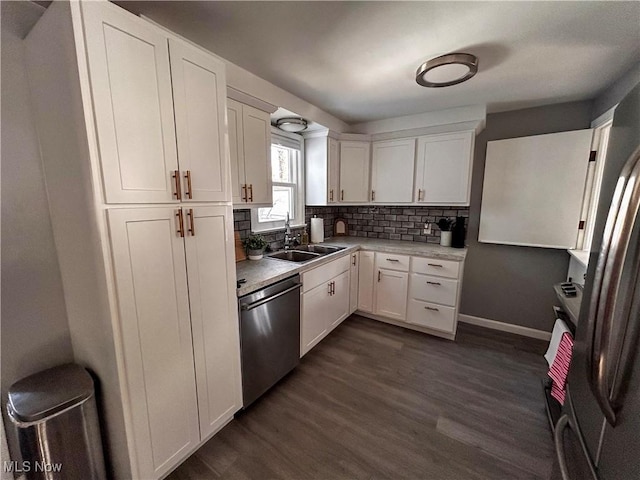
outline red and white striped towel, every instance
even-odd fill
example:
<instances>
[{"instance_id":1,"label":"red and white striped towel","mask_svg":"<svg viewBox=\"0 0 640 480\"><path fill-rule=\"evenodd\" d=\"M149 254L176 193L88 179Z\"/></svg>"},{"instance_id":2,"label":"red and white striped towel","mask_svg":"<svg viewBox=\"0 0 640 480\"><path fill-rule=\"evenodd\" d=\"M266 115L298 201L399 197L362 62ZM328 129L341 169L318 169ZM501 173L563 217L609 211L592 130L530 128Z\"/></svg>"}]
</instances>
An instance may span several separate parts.
<instances>
[{"instance_id":1,"label":"red and white striped towel","mask_svg":"<svg viewBox=\"0 0 640 480\"><path fill-rule=\"evenodd\" d=\"M562 336L556 355L548 372L549 377L553 380L551 394L560 404L564 404L566 389L566 381L571 361L573 349L574 341L570 333L566 331Z\"/></svg>"}]
</instances>

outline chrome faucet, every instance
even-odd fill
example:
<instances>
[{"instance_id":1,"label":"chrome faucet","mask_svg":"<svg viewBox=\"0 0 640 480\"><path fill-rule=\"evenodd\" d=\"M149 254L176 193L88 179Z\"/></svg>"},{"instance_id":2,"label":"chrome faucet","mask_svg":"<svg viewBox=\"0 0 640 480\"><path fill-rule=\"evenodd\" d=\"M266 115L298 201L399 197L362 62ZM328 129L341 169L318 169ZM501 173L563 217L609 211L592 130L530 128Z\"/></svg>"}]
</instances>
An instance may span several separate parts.
<instances>
[{"instance_id":1,"label":"chrome faucet","mask_svg":"<svg viewBox=\"0 0 640 480\"><path fill-rule=\"evenodd\" d=\"M289 250L293 244L293 247L300 243L297 237L291 234L290 221L289 213L287 212L285 223L284 250Z\"/></svg>"},{"instance_id":2,"label":"chrome faucet","mask_svg":"<svg viewBox=\"0 0 640 480\"><path fill-rule=\"evenodd\" d=\"M290 247L293 239L291 235L290 222L289 212L288 211L286 215L285 226L284 248L287 251Z\"/></svg>"}]
</instances>

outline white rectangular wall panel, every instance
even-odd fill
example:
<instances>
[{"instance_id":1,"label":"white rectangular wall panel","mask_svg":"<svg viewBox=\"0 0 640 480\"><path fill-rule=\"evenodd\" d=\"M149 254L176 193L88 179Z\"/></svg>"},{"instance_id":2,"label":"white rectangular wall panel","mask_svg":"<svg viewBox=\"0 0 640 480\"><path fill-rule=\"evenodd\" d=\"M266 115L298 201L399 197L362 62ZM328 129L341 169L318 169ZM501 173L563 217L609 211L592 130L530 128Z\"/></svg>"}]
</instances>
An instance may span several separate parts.
<instances>
[{"instance_id":1,"label":"white rectangular wall panel","mask_svg":"<svg viewBox=\"0 0 640 480\"><path fill-rule=\"evenodd\" d=\"M566 249L575 247L576 243L592 137L592 130L574 131L488 142L487 147L479 236L479 242Z\"/></svg>"}]
</instances>

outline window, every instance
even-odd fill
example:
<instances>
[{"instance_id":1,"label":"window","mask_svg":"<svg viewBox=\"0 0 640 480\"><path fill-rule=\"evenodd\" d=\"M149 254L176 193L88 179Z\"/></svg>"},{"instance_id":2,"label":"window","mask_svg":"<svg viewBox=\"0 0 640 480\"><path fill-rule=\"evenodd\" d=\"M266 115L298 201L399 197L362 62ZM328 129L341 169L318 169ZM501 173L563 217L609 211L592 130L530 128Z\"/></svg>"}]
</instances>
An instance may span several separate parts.
<instances>
[{"instance_id":1,"label":"window","mask_svg":"<svg viewBox=\"0 0 640 480\"><path fill-rule=\"evenodd\" d=\"M269 207L252 209L252 231L257 232L280 228L284 228L286 217L289 213L290 223L293 226L304 224L304 212L302 162L302 151L299 138L283 137L280 133L272 133L271 164L273 188L273 206Z\"/></svg>"}]
</instances>

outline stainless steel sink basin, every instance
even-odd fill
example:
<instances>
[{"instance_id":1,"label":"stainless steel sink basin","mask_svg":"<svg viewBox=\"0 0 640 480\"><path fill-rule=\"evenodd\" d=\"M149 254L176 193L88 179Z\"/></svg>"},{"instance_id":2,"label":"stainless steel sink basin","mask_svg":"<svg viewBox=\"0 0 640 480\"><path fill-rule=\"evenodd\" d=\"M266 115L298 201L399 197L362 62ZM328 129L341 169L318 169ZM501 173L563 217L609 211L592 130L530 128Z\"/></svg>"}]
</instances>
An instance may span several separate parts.
<instances>
[{"instance_id":1,"label":"stainless steel sink basin","mask_svg":"<svg viewBox=\"0 0 640 480\"><path fill-rule=\"evenodd\" d=\"M293 249L269 254L268 257L287 261L300 263L312 260L321 256L327 255L342 250L347 247L341 247L318 245L300 245Z\"/></svg>"},{"instance_id":2,"label":"stainless steel sink basin","mask_svg":"<svg viewBox=\"0 0 640 480\"><path fill-rule=\"evenodd\" d=\"M336 252L345 249L346 247L327 246L323 245L319 245L313 244L315 245L303 245L295 247L295 250L302 251L314 252L319 254L324 255Z\"/></svg>"},{"instance_id":3,"label":"stainless steel sink basin","mask_svg":"<svg viewBox=\"0 0 640 480\"><path fill-rule=\"evenodd\" d=\"M268 255L269 257L299 263L308 261L319 257L321 253L316 253L304 251L294 250L288 250L274 253Z\"/></svg>"}]
</instances>

